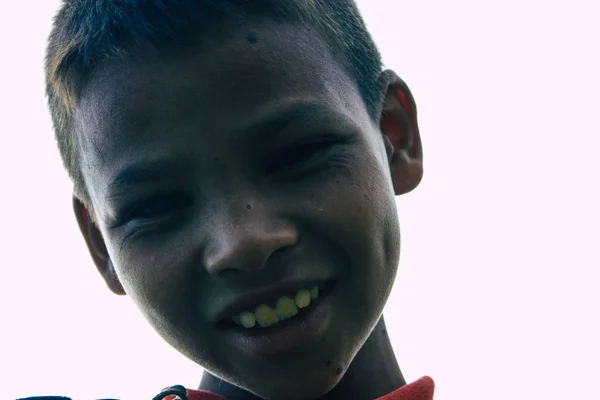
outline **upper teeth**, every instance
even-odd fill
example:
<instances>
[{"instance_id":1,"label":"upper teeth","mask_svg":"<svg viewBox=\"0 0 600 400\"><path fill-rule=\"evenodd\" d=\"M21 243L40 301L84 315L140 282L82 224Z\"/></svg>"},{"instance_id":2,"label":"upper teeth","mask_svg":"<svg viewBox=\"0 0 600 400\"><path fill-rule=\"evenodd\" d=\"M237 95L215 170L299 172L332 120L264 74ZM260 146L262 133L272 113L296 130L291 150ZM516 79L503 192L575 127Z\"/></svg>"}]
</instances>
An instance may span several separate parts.
<instances>
[{"instance_id":1,"label":"upper teeth","mask_svg":"<svg viewBox=\"0 0 600 400\"><path fill-rule=\"evenodd\" d=\"M265 304L258 305L253 311L246 310L232 317L233 322L246 328L252 328L257 324L261 327L267 327L295 316L299 310L309 306L311 302L319 297L319 286L317 285L310 290L304 289L298 291L293 298L288 296L283 296L277 299L274 308L269 305Z\"/></svg>"}]
</instances>

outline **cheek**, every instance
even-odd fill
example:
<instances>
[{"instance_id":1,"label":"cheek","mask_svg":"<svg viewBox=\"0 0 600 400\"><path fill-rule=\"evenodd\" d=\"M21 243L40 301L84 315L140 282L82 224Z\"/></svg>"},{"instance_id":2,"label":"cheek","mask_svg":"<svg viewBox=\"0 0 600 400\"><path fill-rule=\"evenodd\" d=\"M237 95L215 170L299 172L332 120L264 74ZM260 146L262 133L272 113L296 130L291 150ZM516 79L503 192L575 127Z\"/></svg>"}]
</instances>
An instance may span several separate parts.
<instances>
[{"instance_id":1,"label":"cheek","mask_svg":"<svg viewBox=\"0 0 600 400\"><path fill-rule=\"evenodd\" d=\"M127 293L152 325L164 325L167 319L174 320L185 314L180 311L189 309L189 295L190 279L186 276L185 261L185 254L181 245L177 246L172 244L173 240L166 240L162 236L131 243L117 251L112 251L111 257L114 261L116 271Z\"/></svg>"},{"instance_id":2,"label":"cheek","mask_svg":"<svg viewBox=\"0 0 600 400\"><path fill-rule=\"evenodd\" d=\"M350 360L371 333L382 313L393 286L397 269L399 254L399 229L393 190L385 172L375 164L366 161L363 165L350 173L332 181L330 190L323 190L323 196L316 198L314 211L311 215L318 221L318 226L327 236L325 248L338 250L342 257L336 257L339 276L339 282L335 299L336 323L340 328L331 339L338 347L342 358Z\"/></svg>"},{"instance_id":3,"label":"cheek","mask_svg":"<svg viewBox=\"0 0 600 400\"><path fill-rule=\"evenodd\" d=\"M130 297L147 321L164 340L187 357L203 365L220 365L218 361L221 357L222 346L215 346L219 338L215 334L214 329L202 313L202 304L206 304L210 278L204 269L199 267L198 238L193 236L188 229L168 237L146 239L130 246L118 254L118 272Z\"/></svg>"},{"instance_id":4,"label":"cheek","mask_svg":"<svg viewBox=\"0 0 600 400\"><path fill-rule=\"evenodd\" d=\"M377 160L364 158L361 163L330 180L317 196L313 196L312 214L319 222L320 228L326 231L331 240L345 252L353 274L361 276L374 284L385 285L395 276L399 255L399 227L394 194L390 179Z\"/></svg>"}]
</instances>

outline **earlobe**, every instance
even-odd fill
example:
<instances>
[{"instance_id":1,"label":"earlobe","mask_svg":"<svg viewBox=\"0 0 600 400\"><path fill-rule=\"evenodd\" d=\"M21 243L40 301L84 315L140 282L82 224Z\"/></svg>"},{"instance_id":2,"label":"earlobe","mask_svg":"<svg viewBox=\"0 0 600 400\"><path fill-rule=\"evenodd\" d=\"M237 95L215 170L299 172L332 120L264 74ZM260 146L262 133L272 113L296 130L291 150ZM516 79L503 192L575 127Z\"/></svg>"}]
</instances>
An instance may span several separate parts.
<instances>
[{"instance_id":1,"label":"earlobe","mask_svg":"<svg viewBox=\"0 0 600 400\"><path fill-rule=\"evenodd\" d=\"M417 119L416 105L413 97L407 85L391 70L387 70L382 73L380 80L385 95L380 118L380 129L382 133L390 167L392 181L396 196L407 193L418 187L423 175L423 156L420 136Z\"/></svg>"},{"instance_id":2,"label":"earlobe","mask_svg":"<svg viewBox=\"0 0 600 400\"><path fill-rule=\"evenodd\" d=\"M73 196L73 208L79 227L81 233L84 238L93 261L111 291L116 294L121 295L126 295L125 291L119 280L107 250L102 234L90 216L90 213L87 208L77 197Z\"/></svg>"}]
</instances>

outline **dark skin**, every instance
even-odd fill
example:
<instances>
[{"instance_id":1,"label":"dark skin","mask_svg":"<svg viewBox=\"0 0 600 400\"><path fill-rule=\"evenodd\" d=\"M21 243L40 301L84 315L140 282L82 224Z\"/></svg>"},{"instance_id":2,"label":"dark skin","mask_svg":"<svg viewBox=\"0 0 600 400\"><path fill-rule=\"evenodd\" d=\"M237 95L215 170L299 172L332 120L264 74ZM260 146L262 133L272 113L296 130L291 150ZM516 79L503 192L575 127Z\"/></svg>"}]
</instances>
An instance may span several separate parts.
<instances>
[{"instance_id":1,"label":"dark skin","mask_svg":"<svg viewBox=\"0 0 600 400\"><path fill-rule=\"evenodd\" d=\"M164 58L151 51L121 61L107 62L93 74L78 99L75 115L81 134L82 168L92 203L88 208L74 197L74 211L95 264L113 293L129 295L150 323L169 344L206 369L201 387L232 399L375 399L404 385L381 315L395 279L400 249L400 236L394 197L413 190L422 178L422 154L414 101L407 86L391 71L383 72L380 85L386 96L377 119L370 118L355 83L313 30L264 20L249 20L203 41L197 51L185 56ZM238 350L216 326L212 316L224 301L267 284L317 277L335 278L336 286L331 295L332 322L319 337L287 353L271 357L255 357ZM130 172L145 163L147 173Z\"/></svg>"}]
</instances>

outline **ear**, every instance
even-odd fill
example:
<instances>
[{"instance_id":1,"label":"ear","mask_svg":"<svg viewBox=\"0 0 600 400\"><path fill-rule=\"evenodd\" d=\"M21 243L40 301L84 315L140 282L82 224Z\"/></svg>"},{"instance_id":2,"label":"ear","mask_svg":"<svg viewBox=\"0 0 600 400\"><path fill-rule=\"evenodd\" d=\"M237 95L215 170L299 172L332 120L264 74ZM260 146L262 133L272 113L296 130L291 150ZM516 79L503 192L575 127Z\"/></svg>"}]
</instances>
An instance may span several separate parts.
<instances>
[{"instance_id":1,"label":"ear","mask_svg":"<svg viewBox=\"0 0 600 400\"><path fill-rule=\"evenodd\" d=\"M109 255L102 235L97 226L93 221L87 208L77 197L73 196L73 208L78 224L94 263L111 291L118 295L126 295L125 291L118 278Z\"/></svg>"},{"instance_id":2,"label":"ear","mask_svg":"<svg viewBox=\"0 0 600 400\"><path fill-rule=\"evenodd\" d=\"M400 79L396 73L390 70L385 70L379 78L385 95L380 118L380 129L382 133L390 167L392 181L396 195L401 195L410 192L418 186L423 176L423 157L421 141L418 125L416 105L413 97L407 85Z\"/></svg>"}]
</instances>

